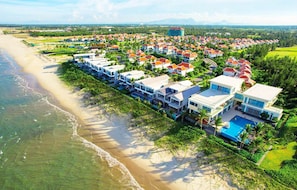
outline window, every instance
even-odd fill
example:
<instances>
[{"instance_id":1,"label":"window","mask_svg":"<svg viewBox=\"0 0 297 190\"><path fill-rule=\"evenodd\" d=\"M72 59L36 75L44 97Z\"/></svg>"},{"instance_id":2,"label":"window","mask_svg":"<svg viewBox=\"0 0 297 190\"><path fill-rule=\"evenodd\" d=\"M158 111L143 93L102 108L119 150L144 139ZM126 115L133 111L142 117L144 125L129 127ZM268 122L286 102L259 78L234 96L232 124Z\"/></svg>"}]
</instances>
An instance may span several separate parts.
<instances>
[{"instance_id":1,"label":"window","mask_svg":"<svg viewBox=\"0 0 297 190\"><path fill-rule=\"evenodd\" d=\"M235 96L236 99L243 100L243 95L241 94L236 93Z\"/></svg>"},{"instance_id":2,"label":"window","mask_svg":"<svg viewBox=\"0 0 297 190\"><path fill-rule=\"evenodd\" d=\"M201 108L207 111L207 112L211 112L211 109L205 106L204 106Z\"/></svg>"},{"instance_id":3,"label":"window","mask_svg":"<svg viewBox=\"0 0 297 190\"><path fill-rule=\"evenodd\" d=\"M197 107L198 106L197 103L195 103L191 101L190 100L190 105Z\"/></svg>"},{"instance_id":4,"label":"window","mask_svg":"<svg viewBox=\"0 0 297 190\"><path fill-rule=\"evenodd\" d=\"M264 106L264 102L263 102L253 99L250 98L248 101L248 104L252 105L256 107L263 108Z\"/></svg>"}]
</instances>

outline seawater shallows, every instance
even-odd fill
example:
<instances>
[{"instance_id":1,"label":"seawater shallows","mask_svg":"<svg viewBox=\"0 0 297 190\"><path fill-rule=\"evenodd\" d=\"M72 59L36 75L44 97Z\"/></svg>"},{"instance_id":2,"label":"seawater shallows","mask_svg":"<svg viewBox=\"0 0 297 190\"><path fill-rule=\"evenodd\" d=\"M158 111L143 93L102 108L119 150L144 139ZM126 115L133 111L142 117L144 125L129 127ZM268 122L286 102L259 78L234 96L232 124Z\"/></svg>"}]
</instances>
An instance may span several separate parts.
<instances>
[{"instance_id":1,"label":"seawater shallows","mask_svg":"<svg viewBox=\"0 0 297 190\"><path fill-rule=\"evenodd\" d=\"M102 190L115 189L141 189L140 187L124 166L106 152L90 142L77 135L76 131L78 124L73 115L52 104L50 98L46 93L30 87L30 83L36 82L29 79L27 75L21 72L19 67L9 55L0 50L0 189L75 189L94 190L98 189Z\"/></svg>"}]
</instances>

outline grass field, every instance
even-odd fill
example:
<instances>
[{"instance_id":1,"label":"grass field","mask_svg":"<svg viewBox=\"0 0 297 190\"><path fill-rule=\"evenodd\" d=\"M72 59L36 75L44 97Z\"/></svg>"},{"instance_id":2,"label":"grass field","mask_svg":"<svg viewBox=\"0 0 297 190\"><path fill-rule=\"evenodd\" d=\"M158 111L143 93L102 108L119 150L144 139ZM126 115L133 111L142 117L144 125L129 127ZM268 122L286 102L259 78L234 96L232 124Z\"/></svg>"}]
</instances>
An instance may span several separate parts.
<instances>
[{"instance_id":1,"label":"grass field","mask_svg":"<svg viewBox=\"0 0 297 190\"><path fill-rule=\"evenodd\" d=\"M297 46L292 46L294 47L277 48L275 49L277 50L269 52L267 56L272 57L270 56L275 56L277 55L281 57L288 56L293 58L294 56L297 60Z\"/></svg>"},{"instance_id":2,"label":"grass field","mask_svg":"<svg viewBox=\"0 0 297 190\"><path fill-rule=\"evenodd\" d=\"M261 164L260 167L264 169L271 170L279 170L281 166L281 163L285 160L292 160L293 157L296 151L297 142L290 142L286 147L270 151L265 158Z\"/></svg>"}]
</instances>

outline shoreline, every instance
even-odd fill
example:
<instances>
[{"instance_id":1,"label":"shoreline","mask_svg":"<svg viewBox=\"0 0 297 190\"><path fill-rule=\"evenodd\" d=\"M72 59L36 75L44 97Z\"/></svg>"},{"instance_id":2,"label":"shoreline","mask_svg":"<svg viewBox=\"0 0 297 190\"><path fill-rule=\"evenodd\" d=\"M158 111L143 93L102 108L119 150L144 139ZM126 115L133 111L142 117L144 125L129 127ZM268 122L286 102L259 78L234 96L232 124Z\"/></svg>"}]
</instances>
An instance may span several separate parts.
<instances>
[{"instance_id":1,"label":"shoreline","mask_svg":"<svg viewBox=\"0 0 297 190\"><path fill-rule=\"evenodd\" d=\"M91 107L86 106L82 101L82 97L64 84L59 78L56 72L59 64L47 59L43 59L34 49L26 46L19 39L9 35L3 35L0 31L0 48L5 50L9 55L13 57L17 64L21 67L23 71L35 77L41 87L50 93L61 107L67 111L73 114L81 125L78 129L79 136L93 143L107 152L125 166L136 180L141 187L145 189L235 189L225 181L215 174L214 169L210 168L204 171L198 168L195 164L195 155L192 155L190 151L180 156L174 156L167 152L157 149L153 143L140 136L139 132L135 129L128 129L129 118L125 117L109 115L104 115L99 108Z\"/></svg>"}]
</instances>

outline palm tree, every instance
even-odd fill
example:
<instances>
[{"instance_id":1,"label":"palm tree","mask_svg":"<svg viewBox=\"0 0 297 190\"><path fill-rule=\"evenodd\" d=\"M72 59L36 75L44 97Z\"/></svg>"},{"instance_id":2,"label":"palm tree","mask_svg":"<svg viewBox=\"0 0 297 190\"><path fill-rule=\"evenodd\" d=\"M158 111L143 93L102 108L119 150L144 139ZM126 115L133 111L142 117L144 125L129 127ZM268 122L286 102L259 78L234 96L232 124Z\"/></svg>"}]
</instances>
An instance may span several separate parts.
<instances>
[{"instance_id":1,"label":"palm tree","mask_svg":"<svg viewBox=\"0 0 297 190\"><path fill-rule=\"evenodd\" d=\"M260 122L254 127L255 133L255 137L257 137L260 133L262 130L264 126L265 125L261 122Z\"/></svg>"},{"instance_id":2,"label":"palm tree","mask_svg":"<svg viewBox=\"0 0 297 190\"><path fill-rule=\"evenodd\" d=\"M241 141L240 144L240 149L242 149L243 145L244 147L245 142L248 138L248 134L245 130L244 132L240 134Z\"/></svg>"},{"instance_id":3,"label":"palm tree","mask_svg":"<svg viewBox=\"0 0 297 190\"><path fill-rule=\"evenodd\" d=\"M197 122L195 124L196 126L199 121L200 123L200 127L202 130L203 126L203 121L206 117L207 119L207 111L205 109L201 109L199 113L199 116Z\"/></svg>"},{"instance_id":4,"label":"palm tree","mask_svg":"<svg viewBox=\"0 0 297 190\"><path fill-rule=\"evenodd\" d=\"M246 124L245 129L247 133L250 133L252 131L252 127L251 124Z\"/></svg>"},{"instance_id":5,"label":"palm tree","mask_svg":"<svg viewBox=\"0 0 297 190\"><path fill-rule=\"evenodd\" d=\"M221 117L217 117L215 120L214 126L215 126L214 132L214 136L216 136L217 127L223 125L222 117L220 116Z\"/></svg>"}]
</instances>

